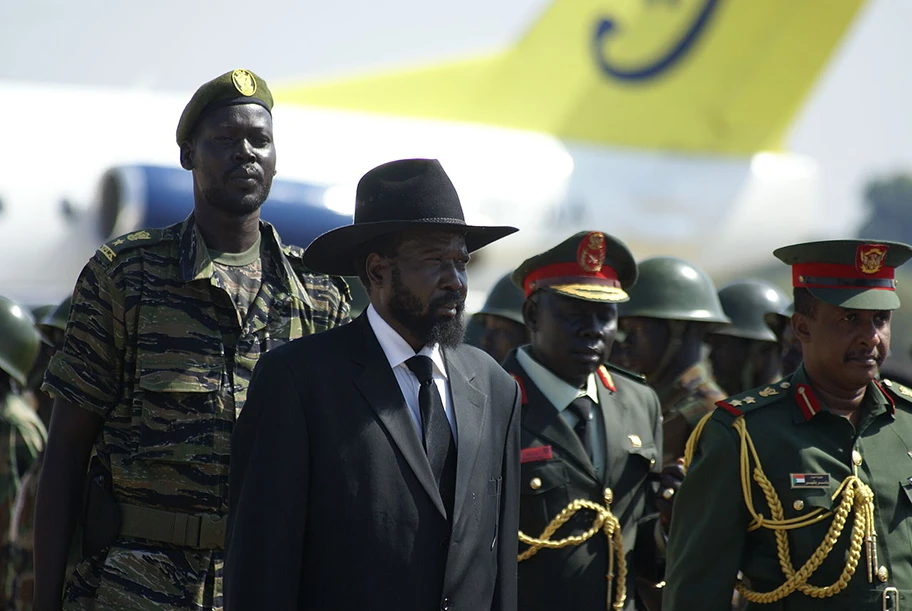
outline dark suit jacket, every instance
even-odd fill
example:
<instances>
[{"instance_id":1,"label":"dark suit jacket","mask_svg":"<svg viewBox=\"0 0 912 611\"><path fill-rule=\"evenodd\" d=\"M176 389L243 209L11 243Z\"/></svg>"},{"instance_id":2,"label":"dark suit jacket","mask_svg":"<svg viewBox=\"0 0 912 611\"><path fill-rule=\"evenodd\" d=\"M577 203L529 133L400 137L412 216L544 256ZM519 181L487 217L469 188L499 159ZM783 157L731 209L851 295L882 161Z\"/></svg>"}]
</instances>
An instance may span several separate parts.
<instances>
[{"instance_id":1,"label":"dark suit jacket","mask_svg":"<svg viewBox=\"0 0 912 611\"><path fill-rule=\"evenodd\" d=\"M224 604L229 611L338 610L515 610L518 496L520 394L517 385L487 354L466 345L444 351L457 428L457 467L454 515L450 526L414 423L393 373L365 315L348 325L292 342L261 356L233 435Z\"/></svg>"},{"instance_id":2,"label":"dark suit jacket","mask_svg":"<svg viewBox=\"0 0 912 611\"><path fill-rule=\"evenodd\" d=\"M626 609L634 609L635 588L634 581L637 573L647 572L655 557L654 529L656 478L647 476L659 473L662 443L661 410L656 393L644 384L616 371L611 377L616 391L612 391L603 383L599 382L599 404L605 422L607 459L605 478L600 480L579 438L522 368L513 351L503 365L520 383L523 393L521 444L523 449L550 445L553 458L542 460L540 454L521 465L520 531L537 538L549 523L573 500L585 499L604 504L604 489L611 488L613 496L611 511L620 520L628 568ZM605 611L607 598L608 541L601 531L581 545L555 550L542 550L519 565L519 606L522 611L566 609L576 611ZM592 527L594 512L582 510L552 538L556 540L571 534L580 534ZM637 545L637 555L647 559L642 563L633 556Z\"/></svg>"}]
</instances>

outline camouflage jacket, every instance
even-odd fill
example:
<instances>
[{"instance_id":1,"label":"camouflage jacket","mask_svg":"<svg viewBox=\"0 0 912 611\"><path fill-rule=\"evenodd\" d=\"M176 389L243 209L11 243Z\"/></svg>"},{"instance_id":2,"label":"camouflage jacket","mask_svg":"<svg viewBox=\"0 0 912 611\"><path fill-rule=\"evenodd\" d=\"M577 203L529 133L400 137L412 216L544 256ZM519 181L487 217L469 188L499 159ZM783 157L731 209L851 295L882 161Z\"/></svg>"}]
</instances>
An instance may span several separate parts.
<instances>
[{"instance_id":1,"label":"camouflage jacket","mask_svg":"<svg viewBox=\"0 0 912 611\"><path fill-rule=\"evenodd\" d=\"M0 580L0 603L5 610L10 593L6 578L13 559L10 543L10 534L16 498L21 488L23 479L27 471L43 449L46 438L45 427L35 411L24 398L16 394L7 394L0 405L0 476Z\"/></svg>"},{"instance_id":2,"label":"camouflage jacket","mask_svg":"<svg viewBox=\"0 0 912 611\"><path fill-rule=\"evenodd\" d=\"M680 374L673 384L658 393L662 403L663 417L663 466L667 466L683 456L686 442L694 428L704 415L715 410L715 403L725 398L725 394L713 379L705 365L698 362Z\"/></svg>"},{"instance_id":3,"label":"camouflage jacket","mask_svg":"<svg viewBox=\"0 0 912 611\"><path fill-rule=\"evenodd\" d=\"M262 285L243 321L217 275L192 214L186 221L163 229L142 230L103 245L85 267L76 285L65 342L49 365L43 389L104 417L104 427L94 449L112 475L114 496L119 502L187 513L226 514L231 431L244 402L252 372L261 353L294 339L349 322L350 297L344 281L310 273L303 267L300 248L282 246L272 226L261 221ZM221 607L221 551L181 550L120 538L103 558L88 558L78 565L67 585L64 608L79 608L80 598L138 609L204 609Z\"/></svg>"}]
</instances>

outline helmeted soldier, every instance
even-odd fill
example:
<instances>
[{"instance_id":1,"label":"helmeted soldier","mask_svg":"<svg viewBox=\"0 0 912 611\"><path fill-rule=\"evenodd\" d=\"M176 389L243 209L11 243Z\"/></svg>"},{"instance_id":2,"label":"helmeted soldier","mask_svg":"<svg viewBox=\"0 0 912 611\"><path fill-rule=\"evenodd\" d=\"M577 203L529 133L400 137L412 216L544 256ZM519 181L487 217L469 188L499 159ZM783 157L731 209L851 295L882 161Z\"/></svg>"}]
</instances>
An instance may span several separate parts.
<instances>
[{"instance_id":1,"label":"helmeted soldier","mask_svg":"<svg viewBox=\"0 0 912 611\"><path fill-rule=\"evenodd\" d=\"M482 327L478 341L479 347L493 357L498 363L502 363L508 354L517 347L528 343L528 332L523 321L522 308L525 298L523 293L512 281L511 274L507 274L496 283L488 295L483 307L473 317Z\"/></svg>"},{"instance_id":2,"label":"helmeted soldier","mask_svg":"<svg viewBox=\"0 0 912 611\"><path fill-rule=\"evenodd\" d=\"M8 538L15 500L21 486L22 478L43 447L46 439L46 430L31 404L21 395L39 352L40 337L34 326L35 322L29 310L9 299L0 296L0 566L3 570L0 574L0 604L6 609L8 596L6 572L10 562Z\"/></svg>"},{"instance_id":3,"label":"helmeted soldier","mask_svg":"<svg viewBox=\"0 0 912 611\"><path fill-rule=\"evenodd\" d=\"M766 281L749 279L734 282L720 289L719 298L726 315L732 320L732 324L720 328L707 335L707 342L711 346L710 359L715 380L728 395L736 394L757 386L770 383L781 377L780 370L781 356L776 336L767 325L764 317L766 313L781 310L788 302L787 297L777 288Z\"/></svg>"},{"instance_id":4,"label":"helmeted soldier","mask_svg":"<svg viewBox=\"0 0 912 611\"><path fill-rule=\"evenodd\" d=\"M663 461L664 466L672 464L683 455L685 442L696 423L714 408L714 403L725 396L712 378L703 362L703 343L705 335L718 326L730 323L730 319L724 314L713 282L704 271L683 260L672 257L654 257L639 263L639 278L635 287L630 290L630 300L618 306L619 328L625 336L615 357L623 367L645 375L648 383L656 390L662 405L664 438Z\"/></svg>"},{"instance_id":5,"label":"helmeted soldier","mask_svg":"<svg viewBox=\"0 0 912 611\"><path fill-rule=\"evenodd\" d=\"M794 313L794 303L789 303L786 307L778 311L772 311L765 314L764 318L767 325L774 334L779 345L781 369L783 376L790 375L798 368L802 359L801 344L796 337L791 325L792 317Z\"/></svg>"}]
</instances>

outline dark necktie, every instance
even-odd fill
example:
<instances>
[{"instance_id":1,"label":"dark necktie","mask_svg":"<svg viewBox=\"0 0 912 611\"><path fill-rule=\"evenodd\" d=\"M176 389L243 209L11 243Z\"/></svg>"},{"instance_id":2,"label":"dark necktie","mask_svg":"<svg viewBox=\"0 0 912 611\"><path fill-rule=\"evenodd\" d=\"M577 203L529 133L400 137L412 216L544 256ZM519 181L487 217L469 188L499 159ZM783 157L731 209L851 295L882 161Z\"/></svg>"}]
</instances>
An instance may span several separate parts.
<instances>
[{"instance_id":1,"label":"dark necktie","mask_svg":"<svg viewBox=\"0 0 912 611\"><path fill-rule=\"evenodd\" d=\"M577 417L577 422L573 429L580 439L590 459L594 461L593 450L589 430L594 425L594 411L596 407L594 402L587 396L582 396L574 400L568 407Z\"/></svg>"},{"instance_id":2,"label":"dark necktie","mask_svg":"<svg viewBox=\"0 0 912 611\"><path fill-rule=\"evenodd\" d=\"M423 444L439 491L449 518L451 518L455 488L456 456L455 445L442 400L433 379L433 361L427 356L417 355L406 360L406 365L416 376L420 384L418 396L422 423Z\"/></svg>"}]
</instances>

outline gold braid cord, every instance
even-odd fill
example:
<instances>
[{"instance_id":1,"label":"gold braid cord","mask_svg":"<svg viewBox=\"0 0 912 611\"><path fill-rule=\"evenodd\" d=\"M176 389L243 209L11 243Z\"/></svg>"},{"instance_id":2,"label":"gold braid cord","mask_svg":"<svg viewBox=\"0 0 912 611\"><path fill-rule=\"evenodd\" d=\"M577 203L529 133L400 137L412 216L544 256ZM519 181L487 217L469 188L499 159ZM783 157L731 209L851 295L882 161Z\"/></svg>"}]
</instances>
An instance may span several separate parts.
<instances>
[{"instance_id":1,"label":"gold braid cord","mask_svg":"<svg viewBox=\"0 0 912 611\"><path fill-rule=\"evenodd\" d=\"M558 549L582 544L601 530L608 539L609 551L608 572L606 576L608 583L608 592L607 609L622 610L626 599L626 587L627 569L619 520L610 511L611 496L606 494L604 506L589 500L580 499L573 501L556 516L544 530L539 538L533 538L519 530L519 541L530 546L517 557L519 563L535 555L540 549ZM551 537L579 511L584 509L591 510L596 514L590 529L580 535L566 537L552 542ZM614 579L614 566L617 561L617 586L613 606L611 602L611 586Z\"/></svg>"},{"instance_id":2,"label":"gold braid cord","mask_svg":"<svg viewBox=\"0 0 912 611\"><path fill-rule=\"evenodd\" d=\"M832 496L833 501L841 495L841 500L834 511L826 511L818 508L803 516L785 520L782 504L774 488L762 470L757 453L742 416L737 418L733 425L740 438L740 478L745 504L752 517L748 532L763 528L774 531L777 545L778 559L786 581L772 592L755 592L741 583L736 584L737 591L748 601L756 603L773 603L797 591L815 598L830 597L845 589L856 570L863 547L867 550L868 580L872 581L877 569L876 536L874 525L874 496L872 490L855 475L848 476ZM792 564L786 531L816 524L832 516L832 521L824 539L805 564L797 571ZM809 584L808 580L827 558L843 532L849 515L854 511L854 517L848 556L845 567L836 581L828 586L820 587ZM685 469L690 466L701 433L712 412L700 421L687 443L685 451ZM756 513L752 496L751 476L762 491L770 511L770 519ZM751 459L755 466L752 472L750 467Z\"/></svg>"}]
</instances>

